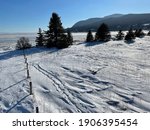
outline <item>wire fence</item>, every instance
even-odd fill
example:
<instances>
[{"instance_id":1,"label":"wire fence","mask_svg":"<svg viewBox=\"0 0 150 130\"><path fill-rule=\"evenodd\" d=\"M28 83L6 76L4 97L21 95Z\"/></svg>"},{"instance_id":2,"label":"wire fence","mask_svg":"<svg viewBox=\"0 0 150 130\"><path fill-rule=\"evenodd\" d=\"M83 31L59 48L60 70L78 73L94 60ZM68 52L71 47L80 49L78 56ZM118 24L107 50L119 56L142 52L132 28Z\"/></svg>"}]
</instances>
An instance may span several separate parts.
<instances>
[{"instance_id":1,"label":"wire fence","mask_svg":"<svg viewBox=\"0 0 150 130\"><path fill-rule=\"evenodd\" d=\"M27 74L28 75L26 75L28 80L29 86L29 94L34 96L33 97L34 111L37 113L39 113L39 108L37 104L37 103L34 92L33 91L33 84L31 78L29 67L29 65L27 57L25 53L25 51L23 51L24 59L25 59L25 63Z\"/></svg>"},{"instance_id":2,"label":"wire fence","mask_svg":"<svg viewBox=\"0 0 150 130\"><path fill-rule=\"evenodd\" d=\"M24 78L18 81L18 76L16 77L17 76L11 77L14 79L15 83L11 85L10 86L3 89L0 89L0 93L2 93L4 94L0 96L0 101L5 103L1 104L0 105L0 113L6 113L15 112L15 109L20 109L20 111L24 113L33 112L39 113L39 108L37 104L37 103L33 89L33 84L31 78L29 66L28 59L25 53L25 50L22 51L24 52L20 55L22 55L24 59L22 63L23 65L24 63L25 68L23 67L21 67L21 70L14 71L17 73L22 73L23 70L25 73L23 75L25 74ZM28 98L30 100L29 102L31 103L33 107L29 110L25 108L21 104L23 103L24 105L24 101ZM11 93L8 92L12 91L11 92ZM6 94L7 96L4 95ZM13 65L12 67L14 67ZM22 77L22 74L21 75ZM7 100L8 99L10 100Z\"/></svg>"}]
</instances>

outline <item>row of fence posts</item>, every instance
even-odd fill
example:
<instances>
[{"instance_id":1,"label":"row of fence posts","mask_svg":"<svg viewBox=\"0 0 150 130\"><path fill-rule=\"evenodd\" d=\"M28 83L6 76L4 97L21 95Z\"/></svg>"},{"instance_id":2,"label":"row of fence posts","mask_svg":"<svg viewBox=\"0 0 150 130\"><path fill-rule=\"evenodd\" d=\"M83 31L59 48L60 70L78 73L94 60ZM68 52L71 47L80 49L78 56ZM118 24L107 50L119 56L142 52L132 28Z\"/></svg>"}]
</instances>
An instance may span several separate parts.
<instances>
[{"instance_id":1,"label":"row of fence posts","mask_svg":"<svg viewBox=\"0 0 150 130\"><path fill-rule=\"evenodd\" d=\"M25 61L27 73L27 78L29 81L29 87L30 87L29 91L30 95L33 95L33 89L30 75L29 70L29 66L26 55L25 56L25 51L23 49L23 53ZM37 105L35 109L36 113L39 113L39 107Z\"/></svg>"}]
</instances>

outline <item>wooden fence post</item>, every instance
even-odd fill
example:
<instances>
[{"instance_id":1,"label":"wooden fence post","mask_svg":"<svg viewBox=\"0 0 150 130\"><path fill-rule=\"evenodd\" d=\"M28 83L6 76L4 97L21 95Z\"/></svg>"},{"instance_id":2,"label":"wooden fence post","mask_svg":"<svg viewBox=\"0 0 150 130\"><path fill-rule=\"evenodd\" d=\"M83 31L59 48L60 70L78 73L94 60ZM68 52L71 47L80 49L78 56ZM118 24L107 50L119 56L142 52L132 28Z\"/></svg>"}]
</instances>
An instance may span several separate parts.
<instances>
[{"instance_id":1,"label":"wooden fence post","mask_svg":"<svg viewBox=\"0 0 150 130\"><path fill-rule=\"evenodd\" d=\"M30 78L29 71L27 68L27 78Z\"/></svg>"},{"instance_id":2,"label":"wooden fence post","mask_svg":"<svg viewBox=\"0 0 150 130\"><path fill-rule=\"evenodd\" d=\"M39 113L39 109L40 108L36 107L36 113Z\"/></svg>"},{"instance_id":3,"label":"wooden fence post","mask_svg":"<svg viewBox=\"0 0 150 130\"><path fill-rule=\"evenodd\" d=\"M32 88L32 82L29 82L30 90L30 95L34 94L33 93Z\"/></svg>"},{"instance_id":4,"label":"wooden fence post","mask_svg":"<svg viewBox=\"0 0 150 130\"><path fill-rule=\"evenodd\" d=\"M27 58L25 56L25 63L27 63Z\"/></svg>"},{"instance_id":5,"label":"wooden fence post","mask_svg":"<svg viewBox=\"0 0 150 130\"><path fill-rule=\"evenodd\" d=\"M26 63L26 67L28 71L28 63Z\"/></svg>"}]
</instances>

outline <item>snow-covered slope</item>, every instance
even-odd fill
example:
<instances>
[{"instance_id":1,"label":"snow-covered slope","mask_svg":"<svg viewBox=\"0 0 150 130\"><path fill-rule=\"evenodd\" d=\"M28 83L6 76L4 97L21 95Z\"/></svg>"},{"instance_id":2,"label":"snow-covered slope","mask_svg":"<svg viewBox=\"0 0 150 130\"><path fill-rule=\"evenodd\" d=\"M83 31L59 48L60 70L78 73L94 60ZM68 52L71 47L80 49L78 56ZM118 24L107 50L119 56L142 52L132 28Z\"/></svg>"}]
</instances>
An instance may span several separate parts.
<instances>
[{"instance_id":1,"label":"snow-covered slope","mask_svg":"<svg viewBox=\"0 0 150 130\"><path fill-rule=\"evenodd\" d=\"M0 112L35 112L35 107L38 106L40 112L150 112L150 59L149 61L150 53L150 37L147 36L141 39L137 38L134 43L128 44L123 41L110 41L106 43L86 43L82 42L85 38L85 34L79 34L74 34L75 42L72 46L66 49L58 50L57 49L33 48L25 51L29 65L29 70L33 87L33 95L29 95L29 82L26 78L26 65L21 51L7 51L1 50L0 55Z\"/></svg>"}]
</instances>

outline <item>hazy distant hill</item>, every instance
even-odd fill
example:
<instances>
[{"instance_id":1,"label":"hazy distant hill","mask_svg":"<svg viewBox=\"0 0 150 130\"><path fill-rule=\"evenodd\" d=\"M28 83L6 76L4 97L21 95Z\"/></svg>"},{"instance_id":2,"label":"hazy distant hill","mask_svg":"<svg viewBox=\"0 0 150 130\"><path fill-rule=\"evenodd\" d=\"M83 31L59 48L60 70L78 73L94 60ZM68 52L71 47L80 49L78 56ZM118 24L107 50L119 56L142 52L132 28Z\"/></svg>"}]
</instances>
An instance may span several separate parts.
<instances>
[{"instance_id":1,"label":"hazy distant hill","mask_svg":"<svg viewBox=\"0 0 150 130\"><path fill-rule=\"evenodd\" d=\"M71 31L80 32L88 31L90 29L94 31L96 31L100 24L105 23L109 25L111 31L112 30L117 30L121 29L123 30L127 30L131 27L136 28L134 29L141 28L146 29L150 29L150 13L146 13L148 14L125 14L127 15L119 14L115 14L111 15L101 18L91 18L86 20L80 21L74 24L70 29Z\"/></svg>"}]
</instances>

